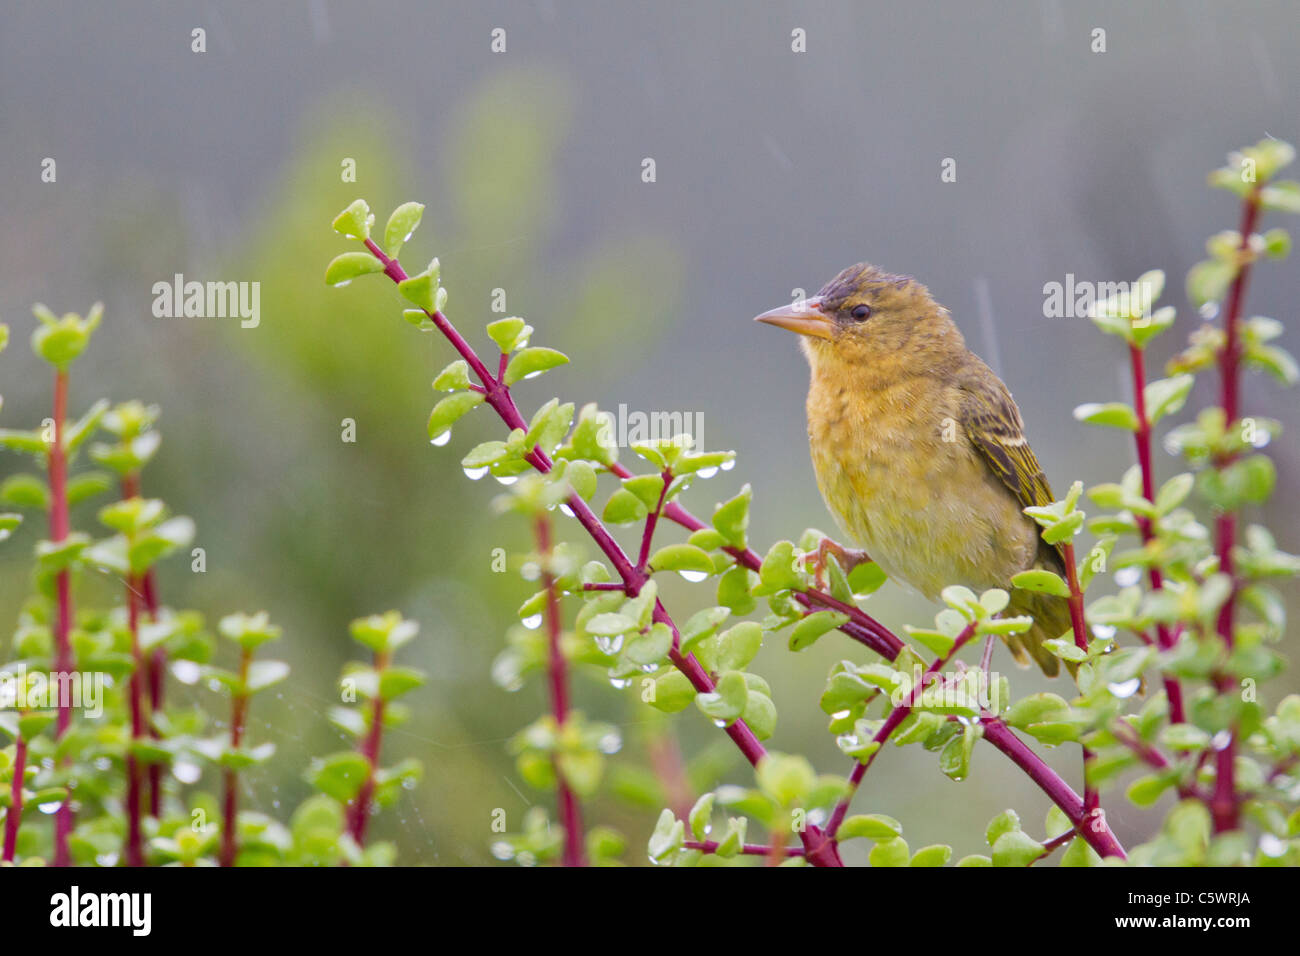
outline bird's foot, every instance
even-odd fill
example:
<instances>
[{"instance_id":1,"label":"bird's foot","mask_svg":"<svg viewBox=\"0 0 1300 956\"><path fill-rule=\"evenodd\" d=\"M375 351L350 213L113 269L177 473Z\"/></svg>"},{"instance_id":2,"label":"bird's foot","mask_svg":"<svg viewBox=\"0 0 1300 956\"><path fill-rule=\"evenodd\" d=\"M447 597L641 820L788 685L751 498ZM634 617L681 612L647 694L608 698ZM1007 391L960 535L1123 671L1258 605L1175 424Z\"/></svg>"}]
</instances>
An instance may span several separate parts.
<instances>
[{"instance_id":1,"label":"bird's foot","mask_svg":"<svg viewBox=\"0 0 1300 956\"><path fill-rule=\"evenodd\" d=\"M816 587L820 590L826 590L825 572L828 555L834 555L841 569L847 577L855 567L873 561L864 550L847 548L827 537L822 537L815 552L806 557L813 569Z\"/></svg>"}]
</instances>

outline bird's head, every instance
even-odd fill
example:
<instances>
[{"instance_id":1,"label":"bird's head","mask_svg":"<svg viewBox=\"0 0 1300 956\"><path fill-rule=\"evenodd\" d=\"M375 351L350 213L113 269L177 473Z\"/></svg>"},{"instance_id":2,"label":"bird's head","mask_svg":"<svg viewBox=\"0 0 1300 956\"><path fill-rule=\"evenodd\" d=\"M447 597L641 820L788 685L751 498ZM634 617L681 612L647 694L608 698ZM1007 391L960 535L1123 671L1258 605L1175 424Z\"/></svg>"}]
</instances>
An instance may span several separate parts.
<instances>
[{"instance_id":1,"label":"bird's head","mask_svg":"<svg viewBox=\"0 0 1300 956\"><path fill-rule=\"evenodd\" d=\"M910 277L886 273L869 264L861 262L842 271L814 296L758 315L754 320L799 333L803 349L814 368L842 363L879 366L889 364L903 354L916 357L932 356L937 359L965 346L946 309L936 303L925 286Z\"/></svg>"}]
</instances>

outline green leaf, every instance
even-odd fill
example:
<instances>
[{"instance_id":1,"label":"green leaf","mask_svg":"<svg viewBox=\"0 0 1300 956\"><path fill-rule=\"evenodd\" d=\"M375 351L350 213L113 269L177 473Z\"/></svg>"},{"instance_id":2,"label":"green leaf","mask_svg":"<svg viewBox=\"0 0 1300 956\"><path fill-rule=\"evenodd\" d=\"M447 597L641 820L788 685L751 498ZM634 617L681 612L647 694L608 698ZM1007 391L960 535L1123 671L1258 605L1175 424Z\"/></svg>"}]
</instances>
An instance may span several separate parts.
<instances>
[{"instance_id":1,"label":"green leaf","mask_svg":"<svg viewBox=\"0 0 1300 956\"><path fill-rule=\"evenodd\" d=\"M637 496L647 508L647 510L655 508L658 504L660 495L664 493L664 480L661 474L646 474L623 479L622 487Z\"/></svg>"},{"instance_id":2,"label":"green leaf","mask_svg":"<svg viewBox=\"0 0 1300 956\"><path fill-rule=\"evenodd\" d=\"M992 846L992 860L994 866L1005 866L1024 867L1029 865L1042 855L1044 848L1042 844L1034 840L1022 831L1017 829L1008 831L1002 834Z\"/></svg>"},{"instance_id":3,"label":"green leaf","mask_svg":"<svg viewBox=\"0 0 1300 956\"><path fill-rule=\"evenodd\" d=\"M532 331L523 318L515 317L510 317L494 321L487 325L486 330L489 336L497 345L502 353L508 354L526 343Z\"/></svg>"},{"instance_id":4,"label":"green leaf","mask_svg":"<svg viewBox=\"0 0 1300 956\"><path fill-rule=\"evenodd\" d=\"M510 360L504 375L503 381L507 385L542 374L546 371L569 362L568 357L562 353L553 349L532 346L521 351Z\"/></svg>"},{"instance_id":5,"label":"green leaf","mask_svg":"<svg viewBox=\"0 0 1300 956\"><path fill-rule=\"evenodd\" d=\"M276 640L281 636L281 630L278 626L270 625L268 614L264 611L251 615L241 613L224 616L218 623L218 632L224 637L236 643L245 649L252 650L264 643Z\"/></svg>"},{"instance_id":6,"label":"green leaf","mask_svg":"<svg viewBox=\"0 0 1300 956\"><path fill-rule=\"evenodd\" d=\"M899 821L891 817L879 814L852 815L844 819L838 832L838 840L858 838L866 838L874 840L890 840L901 835L902 827Z\"/></svg>"},{"instance_id":7,"label":"green leaf","mask_svg":"<svg viewBox=\"0 0 1300 956\"><path fill-rule=\"evenodd\" d=\"M939 762L941 771L955 781L962 781L969 773L969 764L975 742L983 733L977 724L966 724L960 736L955 736L946 744L940 754Z\"/></svg>"},{"instance_id":8,"label":"green leaf","mask_svg":"<svg viewBox=\"0 0 1300 956\"><path fill-rule=\"evenodd\" d=\"M666 713L676 713L686 708L696 696L696 690L685 675L674 669L654 679L653 694L648 703L656 709Z\"/></svg>"},{"instance_id":9,"label":"green leaf","mask_svg":"<svg viewBox=\"0 0 1300 956\"><path fill-rule=\"evenodd\" d=\"M65 370L88 346L91 336L102 320L103 305L96 302L84 320L74 313L68 313L59 318L42 305L34 306L33 311L42 322L32 334L32 346L35 354L60 370Z\"/></svg>"},{"instance_id":10,"label":"green leaf","mask_svg":"<svg viewBox=\"0 0 1300 956\"><path fill-rule=\"evenodd\" d=\"M738 565L728 570L719 577L717 592L717 603L728 608L735 614L741 615L750 613L755 607L757 603L750 593L751 588L757 577L754 573Z\"/></svg>"},{"instance_id":11,"label":"green leaf","mask_svg":"<svg viewBox=\"0 0 1300 956\"><path fill-rule=\"evenodd\" d=\"M1031 724L1059 719L1069 713L1069 704L1057 694L1044 692L1022 698L1012 705L1004 716L1004 722L1013 727L1023 729Z\"/></svg>"},{"instance_id":12,"label":"green leaf","mask_svg":"<svg viewBox=\"0 0 1300 956\"><path fill-rule=\"evenodd\" d=\"M1171 305L1157 310L1149 316L1145 316L1141 319L1133 321L1131 331L1132 341L1140 348L1144 348L1148 342L1171 327L1175 321L1176 311Z\"/></svg>"},{"instance_id":13,"label":"green leaf","mask_svg":"<svg viewBox=\"0 0 1300 956\"><path fill-rule=\"evenodd\" d=\"M982 607L977 596L971 589L961 585L952 585L942 589L940 597L948 606L962 615L967 622L974 621L982 611Z\"/></svg>"},{"instance_id":14,"label":"green leaf","mask_svg":"<svg viewBox=\"0 0 1300 956\"><path fill-rule=\"evenodd\" d=\"M1080 663L1087 659L1087 653L1075 644L1072 639L1058 638L1044 641L1043 645L1049 652L1062 659L1069 662Z\"/></svg>"},{"instance_id":15,"label":"green leaf","mask_svg":"<svg viewBox=\"0 0 1300 956\"><path fill-rule=\"evenodd\" d=\"M716 855L723 858L730 858L736 856L743 847L747 831L748 820L743 817L735 818L729 817L726 831L715 850Z\"/></svg>"},{"instance_id":16,"label":"green leaf","mask_svg":"<svg viewBox=\"0 0 1300 956\"><path fill-rule=\"evenodd\" d=\"M807 615L794 626L789 638L789 650L798 652L811 645L827 632L841 626L849 620L848 615L836 611L822 610Z\"/></svg>"},{"instance_id":17,"label":"green leaf","mask_svg":"<svg viewBox=\"0 0 1300 956\"><path fill-rule=\"evenodd\" d=\"M907 866L910 861L910 850L906 841L900 837L880 842L869 852L869 864L873 867L896 867Z\"/></svg>"},{"instance_id":18,"label":"green leaf","mask_svg":"<svg viewBox=\"0 0 1300 956\"><path fill-rule=\"evenodd\" d=\"M624 488L619 488L610 498L603 511L602 518L608 524L620 525L632 523L645 518L648 513L648 509L642 500L631 492Z\"/></svg>"},{"instance_id":19,"label":"green leaf","mask_svg":"<svg viewBox=\"0 0 1300 956\"><path fill-rule=\"evenodd\" d=\"M725 607L704 608L692 615L680 629L680 649L683 654L689 653L692 647L715 633L720 624L730 616L730 610Z\"/></svg>"},{"instance_id":20,"label":"green leaf","mask_svg":"<svg viewBox=\"0 0 1300 956\"><path fill-rule=\"evenodd\" d=\"M437 328L437 325L423 309L405 309L402 314L404 319L421 331L431 331Z\"/></svg>"},{"instance_id":21,"label":"green leaf","mask_svg":"<svg viewBox=\"0 0 1300 956\"><path fill-rule=\"evenodd\" d=\"M1260 203L1262 208L1296 214L1300 214L1300 183L1288 180L1276 182L1262 188L1260 192Z\"/></svg>"},{"instance_id":22,"label":"green leaf","mask_svg":"<svg viewBox=\"0 0 1300 956\"><path fill-rule=\"evenodd\" d=\"M769 696L756 690L750 690L745 708L742 714L742 718L759 740L766 740L774 733L777 721L777 712L774 704Z\"/></svg>"},{"instance_id":23,"label":"green leaf","mask_svg":"<svg viewBox=\"0 0 1300 956\"><path fill-rule=\"evenodd\" d=\"M86 472L76 476L68 481L66 492L68 503L74 506L108 490L112 486L112 482L108 475L102 472Z\"/></svg>"},{"instance_id":24,"label":"green leaf","mask_svg":"<svg viewBox=\"0 0 1300 956\"><path fill-rule=\"evenodd\" d=\"M1022 633L1032 628L1035 620L1029 616L1015 616L996 619L990 619L979 622L976 633L980 635L1005 635Z\"/></svg>"},{"instance_id":25,"label":"green leaf","mask_svg":"<svg viewBox=\"0 0 1300 956\"><path fill-rule=\"evenodd\" d=\"M1060 861L1060 867L1087 867L1099 865L1101 861L1100 856L1080 837L1076 837L1069 844Z\"/></svg>"},{"instance_id":26,"label":"green leaf","mask_svg":"<svg viewBox=\"0 0 1300 956\"><path fill-rule=\"evenodd\" d=\"M1017 574L1011 579L1011 583L1014 587L1029 591L1045 593L1052 595L1067 598L1071 595L1068 584L1058 575L1048 570L1042 569L1033 569Z\"/></svg>"},{"instance_id":27,"label":"green leaf","mask_svg":"<svg viewBox=\"0 0 1300 956\"><path fill-rule=\"evenodd\" d=\"M625 614L614 612L609 612L595 615L586 624L585 629L590 635L611 637L625 634L637 627L637 621Z\"/></svg>"},{"instance_id":28,"label":"green leaf","mask_svg":"<svg viewBox=\"0 0 1300 956\"><path fill-rule=\"evenodd\" d=\"M1261 504L1270 497L1276 478L1275 467L1266 455L1254 455L1233 462L1221 469L1207 468L1198 473L1197 483L1202 495L1214 505L1225 511L1236 511L1245 504Z\"/></svg>"},{"instance_id":29,"label":"green leaf","mask_svg":"<svg viewBox=\"0 0 1300 956\"><path fill-rule=\"evenodd\" d=\"M290 671L289 665L285 662L272 660L255 661L250 664L245 686L248 693L255 693L287 679Z\"/></svg>"},{"instance_id":30,"label":"green leaf","mask_svg":"<svg viewBox=\"0 0 1300 956\"><path fill-rule=\"evenodd\" d=\"M719 505L715 510L712 522L714 527L730 545L738 549L747 548L747 530L749 522L749 509L752 498L752 486L745 484L738 495Z\"/></svg>"},{"instance_id":31,"label":"green leaf","mask_svg":"<svg viewBox=\"0 0 1300 956\"><path fill-rule=\"evenodd\" d=\"M624 651L624 656L632 663L642 667L661 663L667 656L672 647L672 632L664 623L656 622L643 634L639 635L629 642Z\"/></svg>"},{"instance_id":32,"label":"green leaf","mask_svg":"<svg viewBox=\"0 0 1300 956\"><path fill-rule=\"evenodd\" d=\"M559 404L558 400L554 398L537 410L530 422L523 444L528 449L538 446L549 456L553 453L566 434L572 421L575 405L571 403Z\"/></svg>"},{"instance_id":33,"label":"green leaf","mask_svg":"<svg viewBox=\"0 0 1300 956\"><path fill-rule=\"evenodd\" d=\"M496 463L505 458L508 452L506 443L501 441L488 441L475 446L461 461L462 467L469 469L482 468Z\"/></svg>"},{"instance_id":34,"label":"green leaf","mask_svg":"<svg viewBox=\"0 0 1300 956\"><path fill-rule=\"evenodd\" d=\"M938 844L925 847L917 851L911 858L910 867L940 867L945 866L952 855L952 847L945 845Z\"/></svg>"},{"instance_id":35,"label":"green leaf","mask_svg":"<svg viewBox=\"0 0 1300 956\"><path fill-rule=\"evenodd\" d=\"M451 430L452 425L469 411L484 402L484 395L476 392L459 392L454 393L439 401L432 411L428 424L428 434L431 440L435 440Z\"/></svg>"},{"instance_id":36,"label":"green leaf","mask_svg":"<svg viewBox=\"0 0 1300 956\"><path fill-rule=\"evenodd\" d=\"M865 596L875 593L886 581L887 577L883 569L873 561L869 561L858 565L851 570L848 576L848 583L854 595Z\"/></svg>"},{"instance_id":37,"label":"green leaf","mask_svg":"<svg viewBox=\"0 0 1300 956\"><path fill-rule=\"evenodd\" d=\"M1267 372L1283 385L1289 387L1300 381L1300 366L1294 356L1281 347L1257 343L1250 343L1245 347L1244 360L1252 366L1260 368Z\"/></svg>"},{"instance_id":38,"label":"green leaf","mask_svg":"<svg viewBox=\"0 0 1300 956\"><path fill-rule=\"evenodd\" d=\"M325 276L326 285L341 287L350 283L357 277L383 271L383 264L368 252L343 252L334 258L328 265Z\"/></svg>"},{"instance_id":39,"label":"green leaf","mask_svg":"<svg viewBox=\"0 0 1300 956\"><path fill-rule=\"evenodd\" d=\"M1285 229L1275 228L1269 230L1262 235L1263 242L1266 255L1273 259L1283 259L1289 254L1292 244L1291 236Z\"/></svg>"},{"instance_id":40,"label":"green leaf","mask_svg":"<svg viewBox=\"0 0 1300 956\"><path fill-rule=\"evenodd\" d=\"M346 751L313 760L307 774L307 779L315 788L341 802L346 803L355 799L370 770L369 761L359 753Z\"/></svg>"},{"instance_id":41,"label":"green leaf","mask_svg":"<svg viewBox=\"0 0 1300 956\"><path fill-rule=\"evenodd\" d=\"M25 431L6 429L0 429L0 448L7 448L13 451L38 456L44 456L48 450L49 446L40 432L36 431Z\"/></svg>"},{"instance_id":42,"label":"green leaf","mask_svg":"<svg viewBox=\"0 0 1300 956\"><path fill-rule=\"evenodd\" d=\"M390 702L410 691L423 685L426 681L424 674L412 668L390 666L384 668L379 675L379 682L378 695L383 701Z\"/></svg>"},{"instance_id":43,"label":"green leaf","mask_svg":"<svg viewBox=\"0 0 1300 956\"><path fill-rule=\"evenodd\" d=\"M50 497L48 487L42 479L32 474L18 473L7 478L0 487L0 502L14 506L36 508L44 510L49 509Z\"/></svg>"},{"instance_id":44,"label":"green leaf","mask_svg":"<svg viewBox=\"0 0 1300 956\"><path fill-rule=\"evenodd\" d=\"M729 671L721 676L716 685L714 692L698 694L696 698L697 705L706 715L715 720L730 724L741 716L748 701L748 688L743 674L737 671Z\"/></svg>"},{"instance_id":45,"label":"green leaf","mask_svg":"<svg viewBox=\"0 0 1300 956\"><path fill-rule=\"evenodd\" d=\"M417 202L407 202L397 207L389 217L384 231L384 249L391 258L396 258L407 240L408 240L420 223L425 206Z\"/></svg>"},{"instance_id":46,"label":"green leaf","mask_svg":"<svg viewBox=\"0 0 1300 956\"><path fill-rule=\"evenodd\" d=\"M458 359L447 365L433 381L433 388L438 391L449 392L467 389L470 383L468 363L463 359Z\"/></svg>"},{"instance_id":47,"label":"green leaf","mask_svg":"<svg viewBox=\"0 0 1300 956\"><path fill-rule=\"evenodd\" d=\"M763 634L761 625L751 620L739 623L710 639L714 669L718 671L741 670L749 664L761 649Z\"/></svg>"},{"instance_id":48,"label":"green leaf","mask_svg":"<svg viewBox=\"0 0 1300 956\"><path fill-rule=\"evenodd\" d=\"M1136 432L1140 425L1136 413L1129 405L1118 402L1090 403L1080 405L1074 409L1073 414L1076 420L1092 424L1121 428Z\"/></svg>"},{"instance_id":49,"label":"green leaf","mask_svg":"<svg viewBox=\"0 0 1300 956\"><path fill-rule=\"evenodd\" d=\"M357 199L335 218L332 225L335 231L351 239L364 240L370 238L370 230L375 218L365 200Z\"/></svg>"},{"instance_id":50,"label":"green leaf","mask_svg":"<svg viewBox=\"0 0 1300 956\"><path fill-rule=\"evenodd\" d=\"M1186 283L1186 293L1193 304L1199 307L1211 302L1221 302L1225 297L1229 286L1236 277L1236 264L1218 259L1209 259L1197 263L1188 273Z\"/></svg>"},{"instance_id":51,"label":"green leaf","mask_svg":"<svg viewBox=\"0 0 1300 956\"><path fill-rule=\"evenodd\" d=\"M1149 807L1155 804L1163 793L1173 785L1174 780L1167 775L1152 774L1141 777L1136 780L1128 787L1126 795L1131 802L1140 807Z\"/></svg>"},{"instance_id":52,"label":"green leaf","mask_svg":"<svg viewBox=\"0 0 1300 956\"><path fill-rule=\"evenodd\" d=\"M1068 516L1045 529L1042 535L1044 541L1053 545L1072 539L1082 526L1085 519L1084 512L1074 511Z\"/></svg>"},{"instance_id":53,"label":"green leaf","mask_svg":"<svg viewBox=\"0 0 1300 956\"><path fill-rule=\"evenodd\" d=\"M986 828L985 840L991 848L1004 833L1022 830L1022 826L1018 813L1013 809L1008 809L992 819Z\"/></svg>"},{"instance_id":54,"label":"green leaf","mask_svg":"<svg viewBox=\"0 0 1300 956\"><path fill-rule=\"evenodd\" d=\"M715 796L711 791L702 795L693 806L689 815L690 830L695 840L700 841L705 840L708 833L715 800Z\"/></svg>"},{"instance_id":55,"label":"green leaf","mask_svg":"<svg viewBox=\"0 0 1300 956\"><path fill-rule=\"evenodd\" d=\"M776 542L769 550L760 567L760 584L753 593L759 596L769 595L785 589L803 589L803 577L795 569L794 544L786 539Z\"/></svg>"},{"instance_id":56,"label":"green leaf","mask_svg":"<svg viewBox=\"0 0 1300 956\"><path fill-rule=\"evenodd\" d=\"M756 778L760 790L780 806L793 807L801 805L817 782L815 771L807 759L801 755L793 755L771 752L759 760L756 769Z\"/></svg>"},{"instance_id":57,"label":"green leaf","mask_svg":"<svg viewBox=\"0 0 1300 956\"><path fill-rule=\"evenodd\" d=\"M64 447L70 453L79 447L95 430L110 406L109 402L103 398L94 403L80 419L69 425L63 436Z\"/></svg>"},{"instance_id":58,"label":"green leaf","mask_svg":"<svg viewBox=\"0 0 1300 956\"><path fill-rule=\"evenodd\" d=\"M915 639L937 656L944 656L950 651L955 643L955 638L937 630L918 628L908 625L904 625L904 629L907 634Z\"/></svg>"},{"instance_id":59,"label":"green leaf","mask_svg":"<svg viewBox=\"0 0 1300 956\"><path fill-rule=\"evenodd\" d=\"M1194 382L1194 377L1189 374L1180 374L1170 378L1153 381L1144 387L1144 400L1149 423L1153 425L1160 421L1165 415L1176 412L1182 408Z\"/></svg>"},{"instance_id":60,"label":"green leaf","mask_svg":"<svg viewBox=\"0 0 1300 956\"><path fill-rule=\"evenodd\" d=\"M410 277L398 283L398 290L408 301L430 314L441 311L446 302L446 292L439 284L440 266L436 257L425 272Z\"/></svg>"},{"instance_id":61,"label":"green leaf","mask_svg":"<svg viewBox=\"0 0 1300 956\"><path fill-rule=\"evenodd\" d=\"M598 477L592 466L585 460L577 459L569 462L565 470L565 478L576 493L585 500L590 501L597 489Z\"/></svg>"},{"instance_id":62,"label":"green leaf","mask_svg":"<svg viewBox=\"0 0 1300 956\"><path fill-rule=\"evenodd\" d=\"M648 843L648 854L654 860L663 860L680 848L685 840L685 827L683 822L676 819L671 810L664 808Z\"/></svg>"},{"instance_id":63,"label":"green leaf","mask_svg":"<svg viewBox=\"0 0 1300 956\"><path fill-rule=\"evenodd\" d=\"M656 550L649 560L649 566L655 571L692 571L711 574L714 567L712 559L706 551L689 544L672 544Z\"/></svg>"},{"instance_id":64,"label":"green leaf","mask_svg":"<svg viewBox=\"0 0 1300 956\"><path fill-rule=\"evenodd\" d=\"M1159 736L1160 743L1171 750L1182 751L1191 751L1201 749L1209 745L1211 739L1209 733L1193 725L1185 724L1171 724L1163 728Z\"/></svg>"},{"instance_id":65,"label":"green leaf","mask_svg":"<svg viewBox=\"0 0 1300 956\"><path fill-rule=\"evenodd\" d=\"M1175 476L1164 483L1157 493L1154 503L1156 512L1160 516L1167 515L1182 503L1193 489L1195 482L1194 476L1190 473L1182 473Z\"/></svg>"},{"instance_id":66,"label":"green leaf","mask_svg":"<svg viewBox=\"0 0 1300 956\"><path fill-rule=\"evenodd\" d=\"M689 543L708 551L713 551L722 547L726 543L721 534L711 527L705 527L691 533L687 540Z\"/></svg>"}]
</instances>

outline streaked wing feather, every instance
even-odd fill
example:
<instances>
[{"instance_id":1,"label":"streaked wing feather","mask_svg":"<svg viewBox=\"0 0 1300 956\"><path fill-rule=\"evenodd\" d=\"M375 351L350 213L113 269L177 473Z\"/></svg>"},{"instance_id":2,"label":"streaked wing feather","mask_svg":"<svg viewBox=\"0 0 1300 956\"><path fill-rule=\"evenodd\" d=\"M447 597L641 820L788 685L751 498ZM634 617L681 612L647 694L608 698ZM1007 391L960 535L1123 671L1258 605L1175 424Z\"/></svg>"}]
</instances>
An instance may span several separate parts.
<instances>
[{"instance_id":1,"label":"streaked wing feather","mask_svg":"<svg viewBox=\"0 0 1300 956\"><path fill-rule=\"evenodd\" d=\"M994 379L995 385L980 381L975 388L966 387L967 398L964 410L964 425L969 439L979 449L994 472L1015 495L1023 507L1047 505L1054 500L1050 486L1034 453L1024 436L1022 419L1012 397L1002 384Z\"/></svg>"}]
</instances>

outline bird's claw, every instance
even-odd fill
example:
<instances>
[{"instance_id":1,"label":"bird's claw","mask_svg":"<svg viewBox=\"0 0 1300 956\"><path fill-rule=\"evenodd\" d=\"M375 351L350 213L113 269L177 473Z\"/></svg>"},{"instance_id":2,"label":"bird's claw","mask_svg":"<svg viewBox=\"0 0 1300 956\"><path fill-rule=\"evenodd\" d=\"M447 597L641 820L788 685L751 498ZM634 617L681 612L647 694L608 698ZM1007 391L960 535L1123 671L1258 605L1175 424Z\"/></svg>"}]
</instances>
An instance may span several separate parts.
<instances>
[{"instance_id":1,"label":"bird's claw","mask_svg":"<svg viewBox=\"0 0 1300 956\"><path fill-rule=\"evenodd\" d=\"M826 536L820 540L816 551L806 557L813 570L815 585L818 590L826 590L825 575L827 556L833 554L846 576L859 565L873 561L864 550L846 548Z\"/></svg>"}]
</instances>

